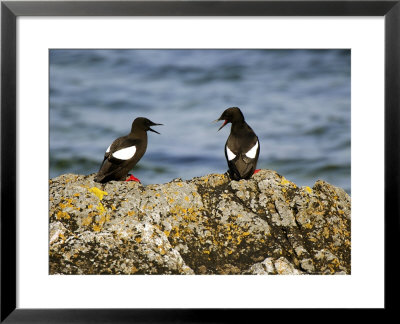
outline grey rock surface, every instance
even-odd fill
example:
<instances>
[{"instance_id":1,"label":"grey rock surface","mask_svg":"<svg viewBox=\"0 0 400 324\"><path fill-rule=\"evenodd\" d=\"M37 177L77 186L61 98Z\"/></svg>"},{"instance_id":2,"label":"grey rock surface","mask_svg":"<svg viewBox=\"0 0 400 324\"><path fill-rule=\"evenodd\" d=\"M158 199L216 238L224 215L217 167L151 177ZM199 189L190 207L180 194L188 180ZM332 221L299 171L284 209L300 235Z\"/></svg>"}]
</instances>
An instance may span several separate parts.
<instances>
[{"instance_id":1,"label":"grey rock surface","mask_svg":"<svg viewBox=\"0 0 400 324\"><path fill-rule=\"evenodd\" d=\"M184 181L179 178L165 184L143 186L135 182L121 182L113 181L103 185L93 181L94 174L85 176L81 175L67 174L49 180L49 274L266 274L351 274L351 268L351 200L346 192L323 181L317 181L313 187L300 187L271 170L261 170L249 180L231 181L224 174L213 174Z\"/></svg>"}]
</instances>

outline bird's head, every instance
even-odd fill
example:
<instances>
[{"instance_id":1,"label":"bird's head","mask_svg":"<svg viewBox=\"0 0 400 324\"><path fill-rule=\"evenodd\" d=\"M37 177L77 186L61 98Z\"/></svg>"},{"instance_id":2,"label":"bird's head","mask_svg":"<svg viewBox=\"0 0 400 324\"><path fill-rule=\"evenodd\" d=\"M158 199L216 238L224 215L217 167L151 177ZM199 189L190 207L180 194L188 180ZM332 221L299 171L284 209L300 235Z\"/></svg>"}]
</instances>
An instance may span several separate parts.
<instances>
[{"instance_id":1,"label":"bird's head","mask_svg":"<svg viewBox=\"0 0 400 324\"><path fill-rule=\"evenodd\" d=\"M215 121L219 121L224 120L224 122L220 128L219 127L218 131L224 127L224 126L230 122L232 123L239 122L244 122L244 117L241 111L238 107L231 107L227 109L222 113L222 115Z\"/></svg>"},{"instance_id":2,"label":"bird's head","mask_svg":"<svg viewBox=\"0 0 400 324\"><path fill-rule=\"evenodd\" d=\"M150 131L160 134L160 133L151 128L151 126L164 125L162 124L155 123L148 119L143 117L139 117L135 119L132 124L132 131L138 129L145 131Z\"/></svg>"}]
</instances>

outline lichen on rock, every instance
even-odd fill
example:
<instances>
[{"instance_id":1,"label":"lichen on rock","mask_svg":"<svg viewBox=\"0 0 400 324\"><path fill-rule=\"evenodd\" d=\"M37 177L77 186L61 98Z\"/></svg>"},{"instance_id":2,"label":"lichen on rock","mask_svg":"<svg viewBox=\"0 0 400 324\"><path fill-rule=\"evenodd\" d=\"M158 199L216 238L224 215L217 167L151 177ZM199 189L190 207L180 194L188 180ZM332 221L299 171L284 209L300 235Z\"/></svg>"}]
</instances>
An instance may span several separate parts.
<instances>
[{"instance_id":1,"label":"lichen on rock","mask_svg":"<svg viewBox=\"0 0 400 324\"><path fill-rule=\"evenodd\" d=\"M112 181L105 184L94 183L94 174L85 176L69 174L50 179L49 274L307 274L351 274L351 246L351 201L346 192L323 181L317 181L313 187L300 187L271 170L261 170L249 180L232 181L224 174L212 174L187 180L176 179L168 183L144 186L135 182L122 182Z\"/></svg>"}]
</instances>

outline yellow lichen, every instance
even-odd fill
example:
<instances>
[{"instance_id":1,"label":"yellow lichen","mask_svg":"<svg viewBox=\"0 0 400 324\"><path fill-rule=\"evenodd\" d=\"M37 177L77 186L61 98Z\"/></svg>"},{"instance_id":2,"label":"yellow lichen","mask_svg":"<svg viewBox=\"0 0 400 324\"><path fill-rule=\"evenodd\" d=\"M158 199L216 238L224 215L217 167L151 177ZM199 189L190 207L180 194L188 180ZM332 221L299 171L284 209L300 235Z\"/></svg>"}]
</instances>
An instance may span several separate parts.
<instances>
[{"instance_id":1,"label":"yellow lichen","mask_svg":"<svg viewBox=\"0 0 400 324\"><path fill-rule=\"evenodd\" d=\"M290 181L289 181L284 177L282 177L281 182L282 185L285 185L290 183Z\"/></svg>"},{"instance_id":2,"label":"yellow lichen","mask_svg":"<svg viewBox=\"0 0 400 324\"><path fill-rule=\"evenodd\" d=\"M83 226L87 226L91 224L92 220L92 218L93 217L89 216L83 220L82 223Z\"/></svg>"},{"instance_id":3,"label":"yellow lichen","mask_svg":"<svg viewBox=\"0 0 400 324\"><path fill-rule=\"evenodd\" d=\"M99 200L102 200L104 195L108 195L108 193L104 191L103 191L96 187L93 187L89 189L89 192L93 193L96 197L98 197Z\"/></svg>"},{"instance_id":4,"label":"yellow lichen","mask_svg":"<svg viewBox=\"0 0 400 324\"><path fill-rule=\"evenodd\" d=\"M56 217L58 220L63 219L70 219L70 215L66 212L58 211L56 215Z\"/></svg>"},{"instance_id":5,"label":"yellow lichen","mask_svg":"<svg viewBox=\"0 0 400 324\"><path fill-rule=\"evenodd\" d=\"M94 231L99 232L100 232L101 228L101 227L95 224L93 224L92 227Z\"/></svg>"},{"instance_id":6,"label":"yellow lichen","mask_svg":"<svg viewBox=\"0 0 400 324\"><path fill-rule=\"evenodd\" d=\"M307 186L306 185L305 189L307 192L311 194L313 192L311 188Z\"/></svg>"},{"instance_id":7,"label":"yellow lichen","mask_svg":"<svg viewBox=\"0 0 400 324\"><path fill-rule=\"evenodd\" d=\"M99 204L96 208L98 211L99 209L99 214L102 215L105 211L105 209L103 205L101 204L103 203L99 203Z\"/></svg>"},{"instance_id":8,"label":"yellow lichen","mask_svg":"<svg viewBox=\"0 0 400 324\"><path fill-rule=\"evenodd\" d=\"M161 246L158 246L159 250L160 250L160 254L163 255L167 254L166 253L165 249Z\"/></svg>"},{"instance_id":9,"label":"yellow lichen","mask_svg":"<svg viewBox=\"0 0 400 324\"><path fill-rule=\"evenodd\" d=\"M307 223L303 225L305 228L310 229L313 227L311 223Z\"/></svg>"}]
</instances>

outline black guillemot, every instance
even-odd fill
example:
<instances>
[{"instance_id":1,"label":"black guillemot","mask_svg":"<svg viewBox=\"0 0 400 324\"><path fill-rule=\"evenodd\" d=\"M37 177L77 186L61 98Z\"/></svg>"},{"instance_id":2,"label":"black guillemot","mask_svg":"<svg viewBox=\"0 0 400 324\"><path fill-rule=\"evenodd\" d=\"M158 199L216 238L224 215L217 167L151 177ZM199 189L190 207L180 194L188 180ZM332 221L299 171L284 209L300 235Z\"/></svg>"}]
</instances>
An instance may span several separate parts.
<instances>
[{"instance_id":1,"label":"black guillemot","mask_svg":"<svg viewBox=\"0 0 400 324\"><path fill-rule=\"evenodd\" d=\"M121 180L141 182L140 180L131 175L127 180L128 173L138 162L142 157L146 151L147 145L147 131L151 131L159 134L158 132L150 128L150 126L162 125L153 122L146 118L138 117L132 122L131 132L127 135L116 139L107 149L104 155L104 159L94 180L97 182L104 183L113 180L121 181Z\"/></svg>"},{"instance_id":2,"label":"black guillemot","mask_svg":"<svg viewBox=\"0 0 400 324\"><path fill-rule=\"evenodd\" d=\"M218 130L222 129L227 123L231 122L232 124L230 134L225 145L225 154L229 169L228 171L229 175L232 180L249 179L253 174L259 172L256 168L260 150L260 146L258 138L250 126L246 123L242 111L237 107L232 107L225 110L217 121L224 120L223 125Z\"/></svg>"}]
</instances>

